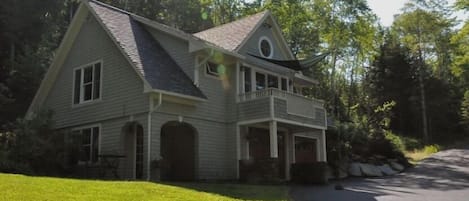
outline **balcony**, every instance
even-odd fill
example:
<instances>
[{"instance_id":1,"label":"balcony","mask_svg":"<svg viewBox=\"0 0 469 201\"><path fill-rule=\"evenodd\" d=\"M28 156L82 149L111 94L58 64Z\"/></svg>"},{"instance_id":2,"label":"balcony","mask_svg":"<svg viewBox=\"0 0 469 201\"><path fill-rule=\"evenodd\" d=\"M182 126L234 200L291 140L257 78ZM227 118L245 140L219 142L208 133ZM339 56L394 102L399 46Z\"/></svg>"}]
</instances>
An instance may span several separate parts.
<instances>
[{"instance_id":1,"label":"balcony","mask_svg":"<svg viewBox=\"0 0 469 201\"><path fill-rule=\"evenodd\" d=\"M245 93L238 96L238 121L245 121L261 119L274 119L281 120L285 122L290 122L303 124L311 126L325 128L326 126L326 114L323 101L311 98L274 88L270 88L266 89Z\"/></svg>"}]
</instances>

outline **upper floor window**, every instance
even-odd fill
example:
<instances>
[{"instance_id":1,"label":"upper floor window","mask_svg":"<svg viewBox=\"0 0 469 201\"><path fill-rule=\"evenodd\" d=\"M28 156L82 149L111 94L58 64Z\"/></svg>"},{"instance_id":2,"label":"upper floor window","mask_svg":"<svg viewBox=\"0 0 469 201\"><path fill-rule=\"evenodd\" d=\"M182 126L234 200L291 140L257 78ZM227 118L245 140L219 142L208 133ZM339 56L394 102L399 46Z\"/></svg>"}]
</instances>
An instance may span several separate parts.
<instances>
[{"instance_id":1,"label":"upper floor window","mask_svg":"<svg viewBox=\"0 0 469 201\"><path fill-rule=\"evenodd\" d=\"M269 38L268 38L264 36L260 38L259 43L259 48L258 46L261 56L268 58L272 58L273 54L273 51L272 44Z\"/></svg>"},{"instance_id":2,"label":"upper floor window","mask_svg":"<svg viewBox=\"0 0 469 201\"><path fill-rule=\"evenodd\" d=\"M206 65L206 74L209 75L216 77L219 77L220 75L219 68L218 70L219 66L215 63L211 62L206 62L205 67Z\"/></svg>"},{"instance_id":3,"label":"upper floor window","mask_svg":"<svg viewBox=\"0 0 469 201\"><path fill-rule=\"evenodd\" d=\"M80 162L89 163L94 163L98 161L99 143L99 137L100 131L99 126L91 126L93 127L89 127L77 129L73 130L72 134L77 140L79 144L79 160Z\"/></svg>"},{"instance_id":4,"label":"upper floor window","mask_svg":"<svg viewBox=\"0 0 469 201\"><path fill-rule=\"evenodd\" d=\"M100 99L101 91L101 69L101 62L97 62L91 64L74 69L74 94L73 103L78 104Z\"/></svg>"}]
</instances>

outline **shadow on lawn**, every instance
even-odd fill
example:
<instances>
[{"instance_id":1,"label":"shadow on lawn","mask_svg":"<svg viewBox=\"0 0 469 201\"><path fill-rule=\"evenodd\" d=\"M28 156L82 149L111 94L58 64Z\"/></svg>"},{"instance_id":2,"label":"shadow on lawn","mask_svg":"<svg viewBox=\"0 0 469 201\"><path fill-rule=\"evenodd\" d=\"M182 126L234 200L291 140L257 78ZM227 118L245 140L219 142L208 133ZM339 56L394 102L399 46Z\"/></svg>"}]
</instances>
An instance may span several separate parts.
<instances>
[{"instance_id":1,"label":"shadow on lawn","mask_svg":"<svg viewBox=\"0 0 469 201\"><path fill-rule=\"evenodd\" d=\"M232 198L244 200L265 200L269 201L278 200L288 200L288 187L281 185L252 185L248 184L228 183L195 183L173 182L164 183L164 184L174 186L190 189L202 192L210 193Z\"/></svg>"}]
</instances>

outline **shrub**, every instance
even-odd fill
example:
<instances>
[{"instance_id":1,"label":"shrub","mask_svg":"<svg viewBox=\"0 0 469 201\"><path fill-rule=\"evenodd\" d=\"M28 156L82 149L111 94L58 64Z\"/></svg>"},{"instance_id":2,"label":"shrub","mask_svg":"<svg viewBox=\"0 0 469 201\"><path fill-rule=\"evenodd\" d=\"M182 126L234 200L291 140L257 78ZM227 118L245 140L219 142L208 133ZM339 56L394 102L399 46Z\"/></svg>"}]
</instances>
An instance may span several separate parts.
<instances>
[{"instance_id":1,"label":"shrub","mask_svg":"<svg viewBox=\"0 0 469 201\"><path fill-rule=\"evenodd\" d=\"M395 134L390 131L386 131L385 134L385 138L391 142L395 147L396 148L401 151L405 151L406 150L406 146L402 138L399 136Z\"/></svg>"},{"instance_id":2,"label":"shrub","mask_svg":"<svg viewBox=\"0 0 469 201\"><path fill-rule=\"evenodd\" d=\"M291 165L291 170L290 168L291 176L291 180L296 183L305 184L325 184L328 182L327 175L327 163L325 162L316 162L312 163L296 163Z\"/></svg>"},{"instance_id":3,"label":"shrub","mask_svg":"<svg viewBox=\"0 0 469 201\"><path fill-rule=\"evenodd\" d=\"M21 119L17 121L15 130L10 133L7 146L4 145L3 157L0 169L5 172L30 174L49 175L57 176L65 173L68 164L66 160L68 148L64 138L64 133L58 132L53 129L52 117L53 113L52 111L44 111L37 114L37 116L32 119Z\"/></svg>"},{"instance_id":4,"label":"shrub","mask_svg":"<svg viewBox=\"0 0 469 201\"><path fill-rule=\"evenodd\" d=\"M424 147L424 153L429 154L431 154L436 153L440 151L440 146L436 145L428 145Z\"/></svg>"}]
</instances>

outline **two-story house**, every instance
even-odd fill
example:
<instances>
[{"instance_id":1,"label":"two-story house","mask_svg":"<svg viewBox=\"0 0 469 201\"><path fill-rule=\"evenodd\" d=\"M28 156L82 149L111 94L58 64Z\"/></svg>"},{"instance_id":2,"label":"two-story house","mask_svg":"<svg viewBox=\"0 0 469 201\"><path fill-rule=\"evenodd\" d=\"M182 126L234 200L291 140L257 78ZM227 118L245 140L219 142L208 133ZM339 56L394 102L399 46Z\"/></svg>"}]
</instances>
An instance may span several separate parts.
<instances>
[{"instance_id":1,"label":"two-story house","mask_svg":"<svg viewBox=\"0 0 469 201\"><path fill-rule=\"evenodd\" d=\"M257 161L268 158L277 161L280 178L289 179L290 164L297 162L326 161L325 144L326 114L322 101L309 98L297 93L301 88L316 84L315 80L306 76L290 65L296 61L284 38L278 25L269 10L194 34L189 34L179 30L93 0L84 0L79 7L50 67L29 109L27 116L31 117L39 111L50 109L55 112L54 118L56 128L80 137L80 162L90 164L99 162L102 155L121 154L118 172L122 178L135 179L148 179L158 174L165 178L176 180L211 179L239 179L241 160ZM154 171L151 164L156 160L163 161L170 168L160 173Z\"/></svg>"}]
</instances>

